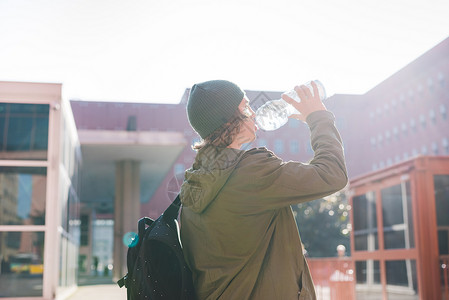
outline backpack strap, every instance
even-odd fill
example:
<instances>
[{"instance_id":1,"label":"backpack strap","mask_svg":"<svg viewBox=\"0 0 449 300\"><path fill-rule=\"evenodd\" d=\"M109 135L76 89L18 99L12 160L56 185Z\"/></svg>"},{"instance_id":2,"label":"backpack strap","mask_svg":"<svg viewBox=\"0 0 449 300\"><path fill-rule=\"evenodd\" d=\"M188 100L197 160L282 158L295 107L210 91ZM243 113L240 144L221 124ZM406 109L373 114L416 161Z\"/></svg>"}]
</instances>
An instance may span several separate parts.
<instances>
[{"instance_id":1,"label":"backpack strap","mask_svg":"<svg viewBox=\"0 0 449 300\"><path fill-rule=\"evenodd\" d=\"M122 277L122 278L117 281L117 283L119 286L121 288L126 285L126 287L129 287L125 284L127 283L128 275L127 273L126 275Z\"/></svg>"},{"instance_id":2,"label":"backpack strap","mask_svg":"<svg viewBox=\"0 0 449 300\"><path fill-rule=\"evenodd\" d=\"M163 218L168 222L177 219L180 207L181 207L181 201L179 193L174 200L168 208L164 211L163 216Z\"/></svg>"}]
</instances>

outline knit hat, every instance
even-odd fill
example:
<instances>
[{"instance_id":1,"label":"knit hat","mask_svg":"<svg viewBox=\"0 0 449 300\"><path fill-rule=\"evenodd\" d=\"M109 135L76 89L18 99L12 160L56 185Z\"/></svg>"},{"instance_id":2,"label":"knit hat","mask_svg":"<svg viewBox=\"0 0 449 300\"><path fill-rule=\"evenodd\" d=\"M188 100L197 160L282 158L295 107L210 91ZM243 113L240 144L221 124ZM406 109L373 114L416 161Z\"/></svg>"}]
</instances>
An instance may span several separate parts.
<instances>
[{"instance_id":1,"label":"knit hat","mask_svg":"<svg viewBox=\"0 0 449 300\"><path fill-rule=\"evenodd\" d=\"M193 85L191 89L187 105L187 112L189 123L198 134L203 138L205 138L218 128L229 121L234 115L245 94L242 89L235 84L225 80L212 80Z\"/></svg>"}]
</instances>

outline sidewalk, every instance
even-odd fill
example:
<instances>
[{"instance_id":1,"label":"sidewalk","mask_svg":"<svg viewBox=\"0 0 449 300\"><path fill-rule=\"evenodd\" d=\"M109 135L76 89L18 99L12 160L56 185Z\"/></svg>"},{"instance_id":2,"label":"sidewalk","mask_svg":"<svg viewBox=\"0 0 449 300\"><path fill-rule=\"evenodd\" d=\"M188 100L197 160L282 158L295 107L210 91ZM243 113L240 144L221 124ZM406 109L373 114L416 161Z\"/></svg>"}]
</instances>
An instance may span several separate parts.
<instances>
[{"instance_id":1,"label":"sidewalk","mask_svg":"<svg viewBox=\"0 0 449 300\"><path fill-rule=\"evenodd\" d=\"M66 300L99 300L103 299L114 300L127 300L126 289L124 288L120 289L116 284L104 284L100 285L79 286L76 292Z\"/></svg>"},{"instance_id":2,"label":"sidewalk","mask_svg":"<svg viewBox=\"0 0 449 300\"><path fill-rule=\"evenodd\" d=\"M91 276L87 277L82 277L77 280L79 281L77 290L66 300L99 300L103 299L114 300L127 300L126 288L121 288L109 277L100 277Z\"/></svg>"}]
</instances>

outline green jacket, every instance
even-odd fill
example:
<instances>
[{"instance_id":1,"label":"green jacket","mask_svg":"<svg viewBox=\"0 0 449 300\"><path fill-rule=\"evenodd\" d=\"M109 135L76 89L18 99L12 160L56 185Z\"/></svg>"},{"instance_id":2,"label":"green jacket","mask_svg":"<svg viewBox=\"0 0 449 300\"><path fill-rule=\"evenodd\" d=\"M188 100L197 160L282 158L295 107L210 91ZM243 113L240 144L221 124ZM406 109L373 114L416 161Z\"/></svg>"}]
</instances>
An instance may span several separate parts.
<instances>
[{"instance_id":1,"label":"green jacket","mask_svg":"<svg viewBox=\"0 0 449 300\"><path fill-rule=\"evenodd\" d=\"M294 217L290 205L317 199L331 194L345 187L347 183L347 176L341 138L334 124L334 115L326 110L309 114L307 121L311 131L311 144L315 152L314 157L308 164L292 161L284 162L273 153L264 148L251 149L247 151L209 146L199 151L192 167L185 174L185 180L181 188L181 196L183 207L181 214L181 238L186 259L193 272L194 284L199 299L268 299L273 300L296 299L316 299L314 287L308 267L302 251L302 246Z\"/></svg>"}]
</instances>

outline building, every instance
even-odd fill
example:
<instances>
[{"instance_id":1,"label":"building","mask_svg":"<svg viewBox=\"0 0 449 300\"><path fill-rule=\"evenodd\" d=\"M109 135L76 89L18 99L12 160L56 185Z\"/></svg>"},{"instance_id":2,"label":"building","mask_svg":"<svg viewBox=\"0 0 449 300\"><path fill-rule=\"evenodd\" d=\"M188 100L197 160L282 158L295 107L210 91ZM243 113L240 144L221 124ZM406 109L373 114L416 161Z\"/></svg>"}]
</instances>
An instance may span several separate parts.
<instances>
[{"instance_id":1,"label":"building","mask_svg":"<svg viewBox=\"0 0 449 300\"><path fill-rule=\"evenodd\" d=\"M187 89L178 104L113 103L73 100L69 103L63 99L60 84L0 82L0 258L2 262L0 272L0 298L32 297L39 299L61 298L76 286L76 274L110 270L111 256L115 279L126 273L126 247L121 239L129 232L136 231L137 219L142 216L157 217L175 197L182 181L184 170L192 165L195 153L190 146L199 139L188 124L185 108L189 90ZM449 155L449 121L447 117L449 102L449 42L448 38L363 95L333 95L326 100L326 105L337 116L337 125L344 139L349 175L353 178L399 164L420 155ZM259 132L259 138L247 147L267 146L283 158L308 161L312 156L307 125L291 119L288 124L274 132ZM279 98L282 92L246 91L254 109L269 100ZM15 276L19 271L28 276Z\"/></svg>"},{"instance_id":2,"label":"building","mask_svg":"<svg viewBox=\"0 0 449 300\"><path fill-rule=\"evenodd\" d=\"M420 156L352 179L350 183L350 197L352 226L351 239L351 255L355 265L355 289L358 299L400 299L407 300L430 299L446 299L449 295L447 278L449 271L447 266L449 262L449 156Z\"/></svg>"},{"instance_id":3,"label":"building","mask_svg":"<svg viewBox=\"0 0 449 300\"><path fill-rule=\"evenodd\" d=\"M60 84L10 82L0 82L0 262L0 297L8 299L13 298L54 299L58 294L62 295L75 287L77 280L77 263L79 242L79 216L80 204L77 187L80 158L80 149L74 121L69 102L62 99Z\"/></svg>"},{"instance_id":4,"label":"building","mask_svg":"<svg viewBox=\"0 0 449 300\"><path fill-rule=\"evenodd\" d=\"M447 39L363 95L333 95L326 100L326 105L336 116L337 125L342 135L345 146L349 176L353 178L400 163L421 155L449 155L449 121L447 117L447 111L449 104L449 39ZM187 88L179 104L106 103L83 101L71 101L78 130L125 130L131 125L137 131L181 132L186 140L186 144L163 178L151 189L145 188L147 182L141 182L141 203L140 216L149 216L155 218L167 207L178 191L183 178L183 171L192 165L195 153L190 146L198 140L198 136L190 127L186 117L185 107L189 92ZM308 161L313 155L309 140L309 133L306 124L291 119L287 125L273 132L258 132L258 139L247 148L264 146L271 149L284 159ZM254 91L246 91L252 105L255 109L267 101L279 98L282 92Z\"/></svg>"}]
</instances>

